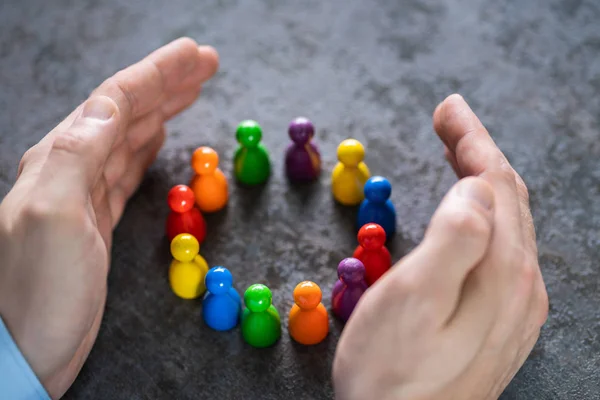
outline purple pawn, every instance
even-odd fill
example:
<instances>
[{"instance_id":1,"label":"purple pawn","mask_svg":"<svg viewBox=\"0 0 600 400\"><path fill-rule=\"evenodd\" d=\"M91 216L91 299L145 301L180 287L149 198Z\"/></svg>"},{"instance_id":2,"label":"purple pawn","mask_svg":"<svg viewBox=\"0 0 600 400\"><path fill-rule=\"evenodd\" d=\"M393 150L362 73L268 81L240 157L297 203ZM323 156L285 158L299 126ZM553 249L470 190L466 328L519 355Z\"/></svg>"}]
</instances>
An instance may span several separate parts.
<instances>
[{"instance_id":1,"label":"purple pawn","mask_svg":"<svg viewBox=\"0 0 600 400\"><path fill-rule=\"evenodd\" d=\"M317 147L311 141L314 135L314 125L306 118L302 117L298 117L290 123L288 131L289 135L293 142L288 148L286 152L286 172L289 179L296 182L307 182L315 179L320 175L321 163L320 154Z\"/></svg>"},{"instance_id":2,"label":"purple pawn","mask_svg":"<svg viewBox=\"0 0 600 400\"><path fill-rule=\"evenodd\" d=\"M362 262L355 258L346 258L339 263L337 270L339 279L336 282L332 291L332 311L344 322L348 320L356 305L361 297L368 287L365 281L365 268Z\"/></svg>"}]
</instances>

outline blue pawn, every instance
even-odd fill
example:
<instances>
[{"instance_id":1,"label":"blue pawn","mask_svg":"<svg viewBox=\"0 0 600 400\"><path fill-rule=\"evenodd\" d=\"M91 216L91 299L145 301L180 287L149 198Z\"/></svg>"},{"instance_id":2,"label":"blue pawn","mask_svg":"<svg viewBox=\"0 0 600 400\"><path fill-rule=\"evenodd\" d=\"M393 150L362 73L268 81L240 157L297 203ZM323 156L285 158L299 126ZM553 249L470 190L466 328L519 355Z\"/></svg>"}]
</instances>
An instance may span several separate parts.
<instances>
[{"instance_id":1,"label":"blue pawn","mask_svg":"<svg viewBox=\"0 0 600 400\"><path fill-rule=\"evenodd\" d=\"M379 176L373 176L365 182L364 190L365 200L362 202L358 212L358 229L368 223L376 223L383 227L385 231L387 240L396 232L396 214L394 205L389 198L392 190L390 182L386 178Z\"/></svg>"},{"instance_id":2,"label":"blue pawn","mask_svg":"<svg viewBox=\"0 0 600 400\"><path fill-rule=\"evenodd\" d=\"M232 329L238 324L240 318L242 306L240 297L238 293L232 285L233 281L232 275L229 270L223 267L218 266L209 270L205 278L207 293L202 303L203 313L203 318L206 324L214 330L225 331Z\"/></svg>"}]
</instances>

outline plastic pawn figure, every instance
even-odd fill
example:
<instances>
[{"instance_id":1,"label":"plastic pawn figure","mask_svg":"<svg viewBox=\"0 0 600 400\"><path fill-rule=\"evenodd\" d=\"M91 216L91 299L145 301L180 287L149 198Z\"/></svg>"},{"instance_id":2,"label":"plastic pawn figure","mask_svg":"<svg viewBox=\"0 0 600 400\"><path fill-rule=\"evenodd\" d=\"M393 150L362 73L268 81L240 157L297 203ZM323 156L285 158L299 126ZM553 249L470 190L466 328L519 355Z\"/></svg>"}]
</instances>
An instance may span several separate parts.
<instances>
[{"instance_id":1,"label":"plastic pawn figure","mask_svg":"<svg viewBox=\"0 0 600 400\"><path fill-rule=\"evenodd\" d=\"M201 211L208 213L219 211L226 206L228 199L228 184L225 176L222 171L218 168L219 157L215 150L209 147L200 147L194 151L191 162L191 164L196 174L193 178L190 185L195 195L196 203Z\"/></svg>"},{"instance_id":2,"label":"plastic pawn figure","mask_svg":"<svg viewBox=\"0 0 600 400\"><path fill-rule=\"evenodd\" d=\"M332 310L336 316L345 322L349 319L356 305L368 287L365 281L365 268L361 261L355 258L346 258L339 263L337 270L339 279L336 282L332 291Z\"/></svg>"},{"instance_id":3,"label":"plastic pawn figure","mask_svg":"<svg viewBox=\"0 0 600 400\"><path fill-rule=\"evenodd\" d=\"M344 205L349 206L354 206L359 204L364 198L364 185L370 176L370 172L367 166L364 162L365 150L362 144L358 141L354 139L346 139L338 145L337 156L339 161L334 168L332 175L332 192L335 200Z\"/></svg>"},{"instance_id":4,"label":"plastic pawn figure","mask_svg":"<svg viewBox=\"0 0 600 400\"><path fill-rule=\"evenodd\" d=\"M321 168L321 159L319 151L317 147L312 140L314 136L314 126L307 118L299 117L290 122L288 133L293 143L290 144L286 152L285 162L286 168L286 173L289 180L293 182L307 182L315 180L319 176Z\"/></svg>"},{"instance_id":5,"label":"plastic pawn figure","mask_svg":"<svg viewBox=\"0 0 600 400\"><path fill-rule=\"evenodd\" d=\"M262 129L254 120L246 120L239 124L236 131L236 138L240 145L236 151L234 157L234 172L238 181L249 186L259 185L264 183L269 179L271 168L268 152L260 142L262 138Z\"/></svg>"},{"instance_id":6,"label":"plastic pawn figure","mask_svg":"<svg viewBox=\"0 0 600 400\"><path fill-rule=\"evenodd\" d=\"M392 188L390 183L386 178L379 176L374 176L367 181L364 187L365 200L362 203L358 212L358 226L359 228L368 223L375 223L379 225L384 229L388 240L396 233L396 213L395 208L390 199Z\"/></svg>"},{"instance_id":7,"label":"plastic pawn figure","mask_svg":"<svg viewBox=\"0 0 600 400\"><path fill-rule=\"evenodd\" d=\"M359 244L354 252L353 257L361 261L365 268L365 280L368 286L372 285L384 274L391 268L391 256L388 250L385 246L386 234L384 230L380 225L373 223L369 223L361 227L357 235Z\"/></svg>"},{"instance_id":8,"label":"plastic pawn figure","mask_svg":"<svg viewBox=\"0 0 600 400\"><path fill-rule=\"evenodd\" d=\"M225 331L233 329L238 324L241 314L241 297L233 286L233 277L229 270L221 266L217 266L209 270L206 276L205 280L207 291L202 303L202 308L203 318L206 324L213 329L219 331Z\"/></svg>"},{"instance_id":9,"label":"plastic pawn figure","mask_svg":"<svg viewBox=\"0 0 600 400\"><path fill-rule=\"evenodd\" d=\"M322 292L318 285L310 281L305 281L298 284L294 290L293 295L295 303L290 310L288 327L290 335L296 342L306 345L313 345L319 343L324 340L327 335L329 330L328 315L327 310L321 302L322 296Z\"/></svg>"},{"instance_id":10,"label":"plastic pawn figure","mask_svg":"<svg viewBox=\"0 0 600 400\"><path fill-rule=\"evenodd\" d=\"M205 284L205 277L208 271L208 265L205 259L199 255L199 243L193 235L185 233L176 236L171 243L171 252L174 259L170 265L169 274L169 279L172 290L178 296L185 299L193 299L203 295L206 289Z\"/></svg>"},{"instance_id":11,"label":"plastic pawn figure","mask_svg":"<svg viewBox=\"0 0 600 400\"><path fill-rule=\"evenodd\" d=\"M189 233L193 235L200 244L204 241L206 234L206 223L200 211L195 206L195 197L193 191L187 185L176 185L168 192L167 202L171 210L166 223L166 233L170 243L178 234L185 233Z\"/></svg>"},{"instance_id":12,"label":"plastic pawn figure","mask_svg":"<svg viewBox=\"0 0 600 400\"><path fill-rule=\"evenodd\" d=\"M244 295L244 302L247 308L243 310L242 319L242 332L244 340L252 346L260 348L272 346L280 337L281 333L281 323L279 314L277 310L272 304L272 294L270 290L267 286L260 284L254 284L247 289Z\"/></svg>"}]
</instances>

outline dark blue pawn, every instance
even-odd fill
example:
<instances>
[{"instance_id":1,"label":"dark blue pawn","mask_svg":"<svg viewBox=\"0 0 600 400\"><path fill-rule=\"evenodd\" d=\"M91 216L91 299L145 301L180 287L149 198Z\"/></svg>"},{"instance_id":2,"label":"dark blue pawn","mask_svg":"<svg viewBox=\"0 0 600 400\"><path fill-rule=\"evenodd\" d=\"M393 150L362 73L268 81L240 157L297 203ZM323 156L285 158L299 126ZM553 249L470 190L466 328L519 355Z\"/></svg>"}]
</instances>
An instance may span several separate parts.
<instances>
[{"instance_id":1,"label":"dark blue pawn","mask_svg":"<svg viewBox=\"0 0 600 400\"><path fill-rule=\"evenodd\" d=\"M208 326L218 331L226 331L232 329L238 324L241 313L241 299L238 293L232 285L233 279L229 270L223 267L218 266L209 270L205 278L205 282L207 291L202 304L203 314L203 319Z\"/></svg>"},{"instance_id":2,"label":"dark blue pawn","mask_svg":"<svg viewBox=\"0 0 600 400\"><path fill-rule=\"evenodd\" d=\"M361 204L358 214L358 229L368 223L376 223L383 227L385 231L387 240L394 235L396 230L396 214L394 205L389 198L392 190L390 182L386 178L379 176L373 176L365 183L364 190L365 199Z\"/></svg>"}]
</instances>

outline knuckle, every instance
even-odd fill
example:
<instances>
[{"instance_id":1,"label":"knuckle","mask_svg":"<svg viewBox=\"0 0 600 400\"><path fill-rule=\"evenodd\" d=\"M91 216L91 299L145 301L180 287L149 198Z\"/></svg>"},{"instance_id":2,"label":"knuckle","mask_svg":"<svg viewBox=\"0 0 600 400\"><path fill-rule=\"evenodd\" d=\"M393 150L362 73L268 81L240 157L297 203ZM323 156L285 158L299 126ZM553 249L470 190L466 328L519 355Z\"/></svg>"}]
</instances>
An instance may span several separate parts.
<instances>
[{"instance_id":1,"label":"knuckle","mask_svg":"<svg viewBox=\"0 0 600 400\"><path fill-rule=\"evenodd\" d=\"M71 227L80 226L85 222L86 214L85 209L76 206L70 207L55 203L46 199L42 198L30 201L22 208L21 216L27 224L36 227L40 225L57 223L64 227Z\"/></svg>"},{"instance_id":2,"label":"knuckle","mask_svg":"<svg viewBox=\"0 0 600 400\"><path fill-rule=\"evenodd\" d=\"M501 168L500 168L498 173L500 178L510 184L515 184L515 177L516 173L507 161L505 161L501 163Z\"/></svg>"},{"instance_id":3,"label":"knuckle","mask_svg":"<svg viewBox=\"0 0 600 400\"><path fill-rule=\"evenodd\" d=\"M21 157L18 169L19 173L24 169L26 165L32 161L35 158L36 148L37 145L26 150L22 157Z\"/></svg>"},{"instance_id":4,"label":"knuckle","mask_svg":"<svg viewBox=\"0 0 600 400\"><path fill-rule=\"evenodd\" d=\"M463 237L487 237L491 232L491 227L489 221L477 211L473 209L465 209L463 210L452 210L452 212L447 212L441 215L440 218L442 224L451 234Z\"/></svg>"},{"instance_id":5,"label":"knuckle","mask_svg":"<svg viewBox=\"0 0 600 400\"><path fill-rule=\"evenodd\" d=\"M522 199L528 204L530 198L529 191L524 181L519 175L515 173L516 179L517 190Z\"/></svg>"},{"instance_id":6,"label":"knuckle","mask_svg":"<svg viewBox=\"0 0 600 400\"><path fill-rule=\"evenodd\" d=\"M25 152L21 158L21 159L20 163L23 164L29 162L35 153L35 146L34 146L25 151Z\"/></svg>"},{"instance_id":7,"label":"knuckle","mask_svg":"<svg viewBox=\"0 0 600 400\"><path fill-rule=\"evenodd\" d=\"M397 291L402 294L407 294L414 293L418 291L420 286L420 281L416 273L406 273L399 276L395 281L395 286Z\"/></svg>"},{"instance_id":8,"label":"knuckle","mask_svg":"<svg viewBox=\"0 0 600 400\"><path fill-rule=\"evenodd\" d=\"M51 151L63 151L69 153L75 153L73 154L81 153L83 148L86 146L86 142L81 134L79 130L69 129L56 137L53 142Z\"/></svg>"},{"instance_id":9,"label":"knuckle","mask_svg":"<svg viewBox=\"0 0 600 400\"><path fill-rule=\"evenodd\" d=\"M533 288L537 278L538 278L538 268L537 263L532 261L530 257L525 256L521 260L518 266L517 272L519 281L523 291L523 296L529 297L533 291Z\"/></svg>"},{"instance_id":10,"label":"knuckle","mask_svg":"<svg viewBox=\"0 0 600 400\"><path fill-rule=\"evenodd\" d=\"M196 50L198 46L195 40L191 38L186 36L179 39L179 42L181 46L184 46L189 48L193 50Z\"/></svg>"},{"instance_id":11,"label":"knuckle","mask_svg":"<svg viewBox=\"0 0 600 400\"><path fill-rule=\"evenodd\" d=\"M28 202L21 210L21 215L25 221L30 222L34 224L44 222L48 220L53 214L55 210L51 203L47 201L42 199L32 201Z\"/></svg>"},{"instance_id":12,"label":"knuckle","mask_svg":"<svg viewBox=\"0 0 600 400\"><path fill-rule=\"evenodd\" d=\"M137 109L138 101L131 87L125 70L121 70L111 77L106 80L101 86L109 93L117 97L124 99L124 100L133 115ZM122 104L120 101L115 101L116 105ZM113 98L114 101L117 98Z\"/></svg>"},{"instance_id":13,"label":"knuckle","mask_svg":"<svg viewBox=\"0 0 600 400\"><path fill-rule=\"evenodd\" d=\"M389 274L388 282L390 290L386 290L383 299L383 303L395 303L399 301L405 302L413 295L422 291L425 285L422 278L420 276L419 271L413 268L406 268L401 273Z\"/></svg>"}]
</instances>

